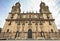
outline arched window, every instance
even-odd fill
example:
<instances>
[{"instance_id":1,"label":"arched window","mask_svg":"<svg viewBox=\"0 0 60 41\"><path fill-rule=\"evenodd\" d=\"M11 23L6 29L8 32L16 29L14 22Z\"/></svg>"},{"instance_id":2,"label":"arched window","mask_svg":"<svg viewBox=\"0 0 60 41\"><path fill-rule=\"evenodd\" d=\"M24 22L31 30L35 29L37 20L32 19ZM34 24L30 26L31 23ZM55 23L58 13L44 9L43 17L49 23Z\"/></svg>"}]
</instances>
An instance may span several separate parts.
<instances>
[{"instance_id":1,"label":"arched window","mask_svg":"<svg viewBox=\"0 0 60 41\"><path fill-rule=\"evenodd\" d=\"M30 28L28 31L28 38L32 38L32 30Z\"/></svg>"},{"instance_id":2,"label":"arched window","mask_svg":"<svg viewBox=\"0 0 60 41\"><path fill-rule=\"evenodd\" d=\"M41 37L43 37L44 32L42 30L41 33Z\"/></svg>"},{"instance_id":3,"label":"arched window","mask_svg":"<svg viewBox=\"0 0 60 41\"><path fill-rule=\"evenodd\" d=\"M7 29L7 32L9 32L9 29Z\"/></svg>"},{"instance_id":4,"label":"arched window","mask_svg":"<svg viewBox=\"0 0 60 41\"><path fill-rule=\"evenodd\" d=\"M53 29L51 29L51 32L53 32Z\"/></svg>"}]
</instances>

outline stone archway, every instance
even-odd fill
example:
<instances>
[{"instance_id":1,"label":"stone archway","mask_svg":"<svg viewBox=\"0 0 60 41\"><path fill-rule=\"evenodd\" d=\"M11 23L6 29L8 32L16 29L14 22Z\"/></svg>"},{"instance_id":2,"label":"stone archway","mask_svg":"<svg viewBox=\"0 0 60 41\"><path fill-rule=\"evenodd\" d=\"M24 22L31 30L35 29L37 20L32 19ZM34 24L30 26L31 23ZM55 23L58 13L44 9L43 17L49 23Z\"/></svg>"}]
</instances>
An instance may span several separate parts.
<instances>
[{"instance_id":1,"label":"stone archway","mask_svg":"<svg viewBox=\"0 0 60 41\"><path fill-rule=\"evenodd\" d=\"M30 28L28 31L28 38L32 38L32 30Z\"/></svg>"}]
</instances>

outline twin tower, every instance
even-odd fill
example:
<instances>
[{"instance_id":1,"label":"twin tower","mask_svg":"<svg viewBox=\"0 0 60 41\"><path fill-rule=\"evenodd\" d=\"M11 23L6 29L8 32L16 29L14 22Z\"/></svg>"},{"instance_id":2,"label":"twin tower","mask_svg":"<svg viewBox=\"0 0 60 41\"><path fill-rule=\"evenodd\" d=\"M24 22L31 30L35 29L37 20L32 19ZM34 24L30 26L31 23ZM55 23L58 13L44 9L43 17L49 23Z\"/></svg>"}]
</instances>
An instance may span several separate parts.
<instances>
[{"instance_id":1,"label":"twin tower","mask_svg":"<svg viewBox=\"0 0 60 41\"><path fill-rule=\"evenodd\" d=\"M49 35L47 34L50 32L54 33L52 32L58 32L58 30L55 24L54 20L50 11L49 12L49 7L45 5L44 1L43 3L42 1L40 5L40 9L39 12L41 13L32 13L34 12L30 13L32 12L28 13L21 13L21 9L20 8L21 6L19 2L18 1L15 5L15 6L12 7L12 9L7 18L3 28L2 31L3 32L9 33L10 32L9 36L10 35L9 37L11 37L19 39L40 39L41 37L48 38Z\"/></svg>"}]
</instances>

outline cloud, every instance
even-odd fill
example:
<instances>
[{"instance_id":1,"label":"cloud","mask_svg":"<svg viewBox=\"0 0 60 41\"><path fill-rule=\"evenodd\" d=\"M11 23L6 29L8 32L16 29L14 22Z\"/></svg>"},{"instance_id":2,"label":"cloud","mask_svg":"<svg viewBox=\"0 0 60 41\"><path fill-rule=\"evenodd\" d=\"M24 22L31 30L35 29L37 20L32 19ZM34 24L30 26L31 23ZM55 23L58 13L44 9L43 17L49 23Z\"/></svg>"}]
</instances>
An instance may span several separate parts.
<instances>
[{"instance_id":1,"label":"cloud","mask_svg":"<svg viewBox=\"0 0 60 41\"><path fill-rule=\"evenodd\" d=\"M57 24L58 29L60 29L60 0L31 0L32 4L31 2L31 6L34 12L35 11L37 10L38 12L40 7L39 6L41 1L45 2L46 5L49 6L49 9L52 14L52 15L55 20L56 26Z\"/></svg>"},{"instance_id":2,"label":"cloud","mask_svg":"<svg viewBox=\"0 0 60 41\"><path fill-rule=\"evenodd\" d=\"M27 11L33 11L36 12L36 11L39 12L40 6L39 6L41 2L42 1L45 2L46 5L49 6L49 9L52 14L53 18L55 19L55 22L58 28L60 28L60 0L22 0L20 2L21 3L21 8L22 10L21 11L23 12L23 11L27 12ZM9 0L9 3L10 5L6 5L7 3L6 2L4 3L5 4L5 6L8 6L8 8L7 7L5 8L5 11L6 9L9 9L9 10L7 10L6 12L4 12L4 14L3 13L1 14L2 10L0 10L0 19L2 22L1 22L2 25L0 26L3 27L3 24L6 23L4 21L8 15L9 11L11 11L12 8L11 8L18 0L14 0L13 2L12 0ZM5 14L7 14L5 15ZM5 4L6 3L6 4ZM1 4L0 4L1 5Z\"/></svg>"},{"instance_id":3,"label":"cloud","mask_svg":"<svg viewBox=\"0 0 60 41\"><path fill-rule=\"evenodd\" d=\"M11 10L12 8L11 7L19 0L13 0L15 1L11 0L1 0L0 3L0 26L2 29L5 23L5 20L8 16L8 14Z\"/></svg>"}]
</instances>

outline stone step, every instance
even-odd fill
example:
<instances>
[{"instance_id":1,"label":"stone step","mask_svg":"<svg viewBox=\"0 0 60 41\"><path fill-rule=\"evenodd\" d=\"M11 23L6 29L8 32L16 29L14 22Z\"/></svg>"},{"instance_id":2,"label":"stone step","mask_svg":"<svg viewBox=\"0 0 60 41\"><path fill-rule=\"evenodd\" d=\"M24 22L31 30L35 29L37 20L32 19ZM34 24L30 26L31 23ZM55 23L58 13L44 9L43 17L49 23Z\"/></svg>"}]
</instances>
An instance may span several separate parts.
<instances>
[{"instance_id":1,"label":"stone step","mask_svg":"<svg viewBox=\"0 0 60 41\"><path fill-rule=\"evenodd\" d=\"M60 40L0 40L1 41L60 41Z\"/></svg>"}]
</instances>

